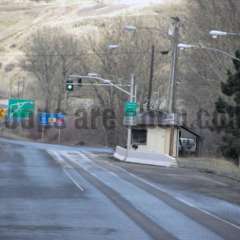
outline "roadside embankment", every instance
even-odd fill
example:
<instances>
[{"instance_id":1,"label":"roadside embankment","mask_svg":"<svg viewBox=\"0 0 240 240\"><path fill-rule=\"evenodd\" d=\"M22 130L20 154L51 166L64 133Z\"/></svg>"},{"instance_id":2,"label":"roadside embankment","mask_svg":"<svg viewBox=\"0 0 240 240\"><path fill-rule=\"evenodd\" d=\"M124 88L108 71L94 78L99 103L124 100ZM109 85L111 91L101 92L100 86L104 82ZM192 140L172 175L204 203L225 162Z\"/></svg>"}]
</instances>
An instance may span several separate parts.
<instances>
[{"instance_id":1,"label":"roadside embankment","mask_svg":"<svg viewBox=\"0 0 240 240\"><path fill-rule=\"evenodd\" d=\"M225 159L221 158L210 158L194 157L190 157L188 158L179 158L177 159L178 165L179 167L188 168L198 169L198 170L212 173L223 176L229 177L237 180L240 181L240 168L233 163Z\"/></svg>"}]
</instances>

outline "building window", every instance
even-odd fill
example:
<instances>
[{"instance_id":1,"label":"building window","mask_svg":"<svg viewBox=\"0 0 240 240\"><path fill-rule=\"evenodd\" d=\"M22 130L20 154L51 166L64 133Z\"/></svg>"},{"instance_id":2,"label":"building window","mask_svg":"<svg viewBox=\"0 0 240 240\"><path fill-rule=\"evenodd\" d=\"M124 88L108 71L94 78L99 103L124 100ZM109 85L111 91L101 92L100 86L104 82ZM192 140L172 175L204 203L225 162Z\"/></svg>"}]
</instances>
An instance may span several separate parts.
<instances>
[{"instance_id":1,"label":"building window","mask_svg":"<svg viewBox=\"0 0 240 240\"><path fill-rule=\"evenodd\" d=\"M133 144L142 145L146 145L147 141L147 130L145 129L133 129L132 132L132 142Z\"/></svg>"}]
</instances>

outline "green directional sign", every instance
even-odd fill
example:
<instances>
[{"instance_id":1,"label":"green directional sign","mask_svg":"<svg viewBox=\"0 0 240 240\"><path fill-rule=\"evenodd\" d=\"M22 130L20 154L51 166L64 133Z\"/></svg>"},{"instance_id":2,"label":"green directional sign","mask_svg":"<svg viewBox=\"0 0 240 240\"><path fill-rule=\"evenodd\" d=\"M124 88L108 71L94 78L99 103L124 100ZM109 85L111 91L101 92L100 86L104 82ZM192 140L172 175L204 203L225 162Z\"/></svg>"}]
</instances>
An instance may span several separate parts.
<instances>
[{"instance_id":1,"label":"green directional sign","mask_svg":"<svg viewBox=\"0 0 240 240\"><path fill-rule=\"evenodd\" d=\"M35 107L35 103L34 100L22 99L9 99L8 108L8 115L9 119L21 119L19 120L27 119L31 118L33 116Z\"/></svg>"},{"instance_id":2,"label":"green directional sign","mask_svg":"<svg viewBox=\"0 0 240 240\"><path fill-rule=\"evenodd\" d=\"M136 102L126 102L124 108L124 115L127 116L136 116L138 105Z\"/></svg>"}]
</instances>

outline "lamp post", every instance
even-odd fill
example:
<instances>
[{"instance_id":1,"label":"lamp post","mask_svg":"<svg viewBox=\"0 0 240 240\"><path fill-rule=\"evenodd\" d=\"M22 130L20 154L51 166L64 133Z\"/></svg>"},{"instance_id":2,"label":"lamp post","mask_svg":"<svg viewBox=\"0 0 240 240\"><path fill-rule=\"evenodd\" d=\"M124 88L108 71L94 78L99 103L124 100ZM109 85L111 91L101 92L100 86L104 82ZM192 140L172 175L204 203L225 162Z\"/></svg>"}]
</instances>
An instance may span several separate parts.
<instances>
[{"instance_id":1,"label":"lamp post","mask_svg":"<svg viewBox=\"0 0 240 240\"><path fill-rule=\"evenodd\" d=\"M240 33L230 32L221 31L217 30L211 30L209 33L209 35L213 37L214 38L216 38L224 36L240 36Z\"/></svg>"},{"instance_id":2,"label":"lamp post","mask_svg":"<svg viewBox=\"0 0 240 240\"><path fill-rule=\"evenodd\" d=\"M133 101L136 101L137 103L137 85L135 84L135 80L134 81L134 85L133 83L134 89L133 88L134 93L133 91L134 98ZM110 44L106 47L108 47L108 49L117 49L121 47L119 44ZM131 75L131 80L132 78L135 79L135 77L133 72Z\"/></svg>"},{"instance_id":3,"label":"lamp post","mask_svg":"<svg viewBox=\"0 0 240 240\"><path fill-rule=\"evenodd\" d=\"M155 54L155 47L154 43L151 47L151 57L149 79L148 95L147 100L148 98L147 105L147 109L149 112L151 103L152 96L153 80L154 76L154 72ZM124 28L125 31L132 32L137 32L138 29L143 30L153 30L157 31L166 37L168 35L165 35L161 33L161 29L153 27L139 27L132 25L126 25ZM169 51L168 50L166 51L161 51L161 54L165 55L166 53L167 55Z\"/></svg>"},{"instance_id":4,"label":"lamp post","mask_svg":"<svg viewBox=\"0 0 240 240\"><path fill-rule=\"evenodd\" d=\"M143 26L145 27L141 27L137 26L139 27L132 25L126 25L125 27L124 25L124 30L130 32L136 32L138 29L143 30L148 30L152 31L153 30L157 31L163 35L166 37L167 37L167 33L166 35L162 33L161 33L162 29L155 27L149 27Z\"/></svg>"},{"instance_id":5,"label":"lamp post","mask_svg":"<svg viewBox=\"0 0 240 240\"><path fill-rule=\"evenodd\" d=\"M210 51L216 52L231 58L235 60L240 61L240 58L238 58L231 54L223 50L216 48L210 47L199 45L186 44L184 43L179 43L178 46L178 48L182 50L187 49L200 49Z\"/></svg>"},{"instance_id":6,"label":"lamp post","mask_svg":"<svg viewBox=\"0 0 240 240\"><path fill-rule=\"evenodd\" d=\"M131 74L131 80L130 89L130 93L129 97L130 95L129 101L131 102L135 102L133 101L137 102L137 85L135 83L135 79L134 74ZM129 150L131 149L132 132L132 127L130 126L128 126L127 137L127 151L126 158L127 160ZM120 48L120 45L118 44L109 44L108 47L108 49L116 49Z\"/></svg>"},{"instance_id":7,"label":"lamp post","mask_svg":"<svg viewBox=\"0 0 240 240\"><path fill-rule=\"evenodd\" d=\"M130 103L131 102L136 101L136 89L134 74L131 74L130 84L126 85L124 85L130 87L130 91L127 90L122 87L122 85L116 84L112 82L112 80L102 78L101 76L96 73L89 73L87 76L83 75L70 75L69 77L70 79L75 78L79 78L89 80L97 80L101 82L101 84L94 84L96 83L89 84L85 84L81 83L81 86L87 85L87 86L91 85L98 86L108 86L113 87L126 94L127 95L128 95ZM127 147L126 158L127 158L129 150L131 149L131 141L132 135L131 126L128 126L127 141ZM78 85L78 83L75 84Z\"/></svg>"}]
</instances>

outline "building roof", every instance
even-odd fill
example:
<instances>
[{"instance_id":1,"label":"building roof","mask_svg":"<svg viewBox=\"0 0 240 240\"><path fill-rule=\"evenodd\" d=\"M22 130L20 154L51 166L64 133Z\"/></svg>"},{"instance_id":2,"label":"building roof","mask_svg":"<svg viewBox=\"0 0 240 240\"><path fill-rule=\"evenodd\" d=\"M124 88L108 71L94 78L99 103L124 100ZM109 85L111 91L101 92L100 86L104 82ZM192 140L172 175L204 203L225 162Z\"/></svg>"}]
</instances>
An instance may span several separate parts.
<instances>
[{"instance_id":1,"label":"building roof","mask_svg":"<svg viewBox=\"0 0 240 240\"><path fill-rule=\"evenodd\" d=\"M138 114L137 119L137 126L142 127L168 127L172 126L181 128L185 130L199 138L201 138L201 136L197 133L191 129L184 125L184 123L182 120L181 116L177 114L164 112L158 111L151 111L147 112L143 112Z\"/></svg>"},{"instance_id":2,"label":"building roof","mask_svg":"<svg viewBox=\"0 0 240 240\"><path fill-rule=\"evenodd\" d=\"M143 112L138 114L137 118L137 122L139 126L147 126L151 127L158 126L179 126L179 122L178 119L177 114L168 113L164 112L156 111L151 111L147 112Z\"/></svg>"}]
</instances>

